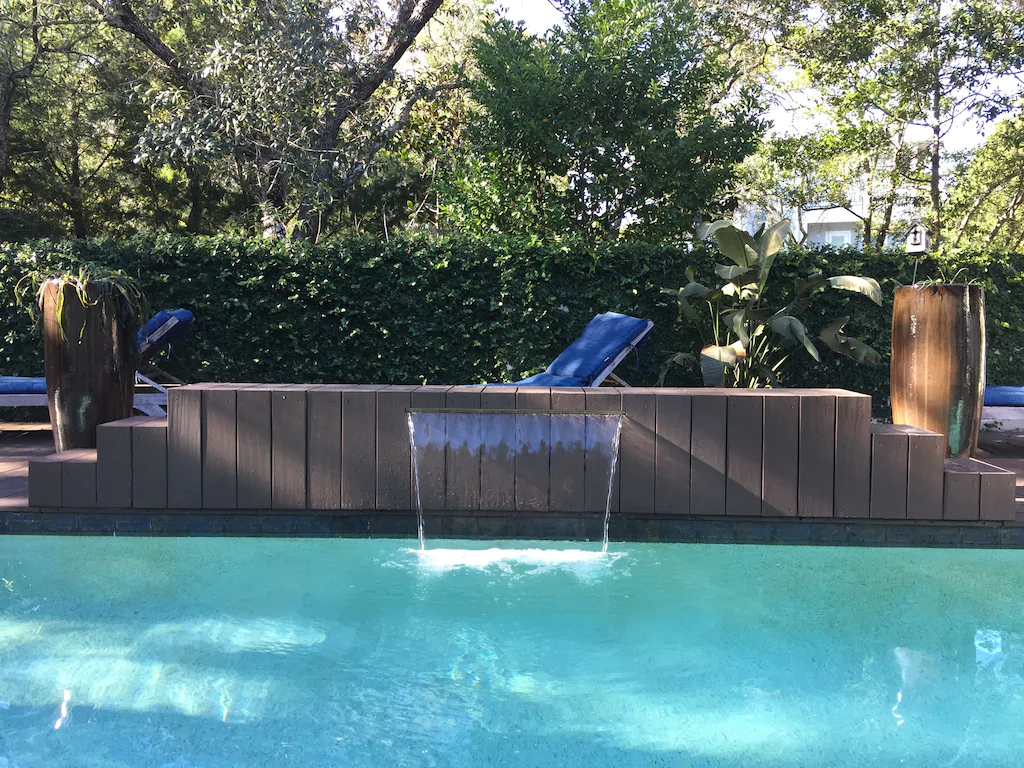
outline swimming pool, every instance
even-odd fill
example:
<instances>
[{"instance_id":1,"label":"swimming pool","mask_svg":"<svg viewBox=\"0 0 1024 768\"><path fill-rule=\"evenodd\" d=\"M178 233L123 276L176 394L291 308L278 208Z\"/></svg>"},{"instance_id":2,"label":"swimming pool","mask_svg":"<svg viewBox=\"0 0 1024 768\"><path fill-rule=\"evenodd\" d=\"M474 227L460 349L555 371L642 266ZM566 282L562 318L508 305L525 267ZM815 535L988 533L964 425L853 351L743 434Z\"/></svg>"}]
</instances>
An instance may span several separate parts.
<instances>
[{"instance_id":1,"label":"swimming pool","mask_svg":"<svg viewBox=\"0 0 1024 768\"><path fill-rule=\"evenodd\" d=\"M1024 553L1005 551L806 548L684 545L612 545L613 555L509 541L501 551L479 542L420 555L406 541L345 539L321 540L3 537L0 545L0 766L553 766L1016 766L1024 762L1024 611Z\"/></svg>"}]
</instances>

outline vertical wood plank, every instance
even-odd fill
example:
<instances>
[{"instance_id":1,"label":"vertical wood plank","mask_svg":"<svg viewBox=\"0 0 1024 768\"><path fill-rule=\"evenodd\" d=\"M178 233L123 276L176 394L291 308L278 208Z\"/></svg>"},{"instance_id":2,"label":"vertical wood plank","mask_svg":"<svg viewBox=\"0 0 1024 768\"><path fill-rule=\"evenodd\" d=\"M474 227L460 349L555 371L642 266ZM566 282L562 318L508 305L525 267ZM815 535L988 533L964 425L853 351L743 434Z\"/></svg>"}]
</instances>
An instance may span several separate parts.
<instances>
[{"instance_id":1,"label":"vertical wood plank","mask_svg":"<svg viewBox=\"0 0 1024 768\"><path fill-rule=\"evenodd\" d=\"M97 479L96 470L97 451L93 449L76 449L63 452L64 460L61 464L62 474L62 493L66 506L72 507L91 508L96 507L97 493L96 483Z\"/></svg>"},{"instance_id":2,"label":"vertical wood plank","mask_svg":"<svg viewBox=\"0 0 1024 768\"><path fill-rule=\"evenodd\" d=\"M975 460L980 467L980 510L979 519L993 521L1014 521L1016 517L1016 473L995 466L979 460Z\"/></svg>"},{"instance_id":3,"label":"vertical wood plank","mask_svg":"<svg viewBox=\"0 0 1024 768\"><path fill-rule=\"evenodd\" d=\"M209 385L197 384L170 389L168 393L168 426L167 445L168 461L167 472L173 480L168 489L168 506L177 509L197 509L203 507L202 456L202 390Z\"/></svg>"},{"instance_id":4,"label":"vertical wood plank","mask_svg":"<svg viewBox=\"0 0 1024 768\"><path fill-rule=\"evenodd\" d=\"M619 512L620 488L620 472L610 477L612 466L611 444L618 416L585 416L586 433L584 501L585 513L604 513L607 507L613 513ZM616 388L584 388L586 412L622 412L621 394ZM611 491L609 500L609 482L611 482Z\"/></svg>"},{"instance_id":5,"label":"vertical wood plank","mask_svg":"<svg viewBox=\"0 0 1024 768\"><path fill-rule=\"evenodd\" d=\"M515 511L515 449L516 445L515 416L510 414L491 414L484 419L481 425L482 452L481 459L481 509L493 511ZM511 410L516 407L516 387L486 387L481 393L481 409Z\"/></svg>"},{"instance_id":6,"label":"vertical wood plank","mask_svg":"<svg viewBox=\"0 0 1024 768\"><path fill-rule=\"evenodd\" d=\"M550 457L550 415L516 413L516 441L515 494L517 511L542 512L549 509ZM516 394L516 410L550 410L550 389L541 387L518 387Z\"/></svg>"},{"instance_id":7,"label":"vertical wood plank","mask_svg":"<svg viewBox=\"0 0 1024 768\"><path fill-rule=\"evenodd\" d=\"M735 392L728 397L727 412L726 469L726 515L760 516L762 509L762 478L764 397L751 393Z\"/></svg>"},{"instance_id":8,"label":"vertical wood plank","mask_svg":"<svg viewBox=\"0 0 1024 768\"><path fill-rule=\"evenodd\" d=\"M270 510L273 504L272 473L272 385L253 385L239 389L236 393L236 450L237 472L237 503L239 508L249 510Z\"/></svg>"},{"instance_id":9,"label":"vertical wood plank","mask_svg":"<svg viewBox=\"0 0 1024 768\"><path fill-rule=\"evenodd\" d=\"M872 433L870 517L882 519L905 519L907 515L907 505L909 462L909 440L907 435L891 425L873 425Z\"/></svg>"},{"instance_id":10,"label":"vertical wood plank","mask_svg":"<svg viewBox=\"0 0 1024 768\"><path fill-rule=\"evenodd\" d=\"M690 475L691 397L686 390L656 389L656 435L655 512L659 514L690 514Z\"/></svg>"},{"instance_id":11,"label":"vertical wood plank","mask_svg":"<svg viewBox=\"0 0 1024 768\"><path fill-rule=\"evenodd\" d=\"M853 393L837 393L836 406L836 443L834 513L835 517L864 518L869 517L870 501L870 480L871 446L870 426L871 398Z\"/></svg>"},{"instance_id":12,"label":"vertical wood plank","mask_svg":"<svg viewBox=\"0 0 1024 768\"><path fill-rule=\"evenodd\" d=\"M167 447L168 425L167 419L149 419L135 424L132 428L133 453L132 458L133 474L133 508L154 509L163 509L168 507L168 458Z\"/></svg>"},{"instance_id":13,"label":"vertical wood plank","mask_svg":"<svg viewBox=\"0 0 1024 768\"><path fill-rule=\"evenodd\" d=\"M99 425L97 429L97 506L104 508L130 508L132 504L132 425L150 417L133 417L131 418Z\"/></svg>"},{"instance_id":14,"label":"vertical wood plank","mask_svg":"<svg viewBox=\"0 0 1024 768\"><path fill-rule=\"evenodd\" d=\"M443 414L433 413L414 414L417 452L417 471L420 499L424 510L443 510L445 504L446 422ZM412 393L412 409L442 409L445 405L445 394L452 387L439 385L422 386ZM415 503L416 487L413 491Z\"/></svg>"},{"instance_id":15,"label":"vertical wood plank","mask_svg":"<svg viewBox=\"0 0 1024 768\"><path fill-rule=\"evenodd\" d=\"M763 493L762 514L766 516L797 516L798 509L800 399L798 395L778 391L776 395L766 393L764 405L763 438L763 472L762 481Z\"/></svg>"},{"instance_id":16,"label":"vertical wood plank","mask_svg":"<svg viewBox=\"0 0 1024 768\"><path fill-rule=\"evenodd\" d=\"M28 468L29 498L29 506L40 507L58 507L63 506L62 484L62 470L63 454L52 454L30 460Z\"/></svg>"},{"instance_id":17,"label":"vertical wood plank","mask_svg":"<svg viewBox=\"0 0 1024 768\"><path fill-rule=\"evenodd\" d=\"M307 389L294 385L277 385L271 392L271 463L272 509L305 509L307 505L307 485L306 456Z\"/></svg>"},{"instance_id":18,"label":"vertical wood plank","mask_svg":"<svg viewBox=\"0 0 1024 768\"><path fill-rule=\"evenodd\" d=\"M651 515L655 510L656 408L656 395L648 388L619 388L624 415L620 443L621 483L620 488L620 510L630 514Z\"/></svg>"},{"instance_id":19,"label":"vertical wood plank","mask_svg":"<svg viewBox=\"0 0 1024 768\"><path fill-rule=\"evenodd\" d=\"M342 461L342 392L338 385L315 387L307 392L307 409L308 493L310 509L341 509Z\"/></svg>"},{"instance_id":20,"label":"vertical wood plank","mask_svg":"<svg viewBox=\"0 0 1024 768\"><path fill-rule=\"evenodd\" d=\"M236 390L223 387L210 387L202 391L202 495L203 507L207 509L234 509L237 505L237 443L236 420ZM173 481L168 490L174 487Z\"/></svg>"},{"instance_id":21,"label":"vertical wood plank","mask_svg":"<svg viewBox=\"0 0 1024 768\"><path fill-rule=\"evenodd\" d=\"M565 387L551 389L551 410L566 411L566 414L553 415L551 421L550 497L549 502L551 511L580 513L584 511L585 463L586 456L585 445L586 422L584 414L585 408L585 394L582 387Z\"/></svg>"},{"instance_id":22,"label":"vertical wood plank","mask_svg":"<svg viewBox=\"0 0 1024 768\"><path fill-rule=\"evenodd\" d=\"M377 395L377 471L376 508L382 510L414 510L411 453L407 411L412 405L412 395L419 387L415 385L394 385L379 391Z\"/></svg>"},{"instance_id":23,"label":"vertical wood plank","mask_svg":"<svg viewBox=\"0 0 1024 768\"><path fill-rule=\"evenodd\" d=\"M478 510L480 506L481 458L481 414L449 412L446 416L446 496L445 509L453 511ZM446 408L463 411L476 411L480 409L482 385L452 387L446 394Z\"/></svg>"},{"instance_id":24,"label":"vertical wood plank","mask_svg":"<svg viewBox=\"0 0 1024 768\"><path fill-rule=\"evenodd\" d=\"M691 403L691 467L690 512L696 515L724 515L726 511L726 460L728 408L726 396L717 394L694 394Z\"/></svg>"},{"instance_id":25,"label":"vertical wood plank","mask_svg":"<svg viewBox=\"0 0 1024 768\"><path fill-rule=\"evenodd\" d=\"M914 427L893 424L894 429L908 436L907 518L916 520L941 519L942 512L943 474L946 445L943 435Z\"/></svg>"},{"instance_id":26,"label":"vertical wood plank","mask_svg":"<svg viewBox=\"0 0 1024 768\"><path fill-rule=\"evenodd\" d=\"M349 385L342 393L342 485L341 504L343 509L373 510L376 505L376 426L377 422L376 405L377 392L384 385Z\"/></svg>"},{"instance_id":27,"label":"vertical wood plank","mask_svg":"<svg viewBox=\"0 0 1024 768\"><path fill-rule=\"evenodd\" d=\"M836 395L801 393L800 404L800 428L798 494L798 508L800 517L833 517L835 488L834 481L836 446Z\"/></svg>"},{"instance_id":28,"label":"vertical wood plank","mask_svg":"<svg viewBox=\"0 0 1024 768\"><path fill-rule=\"evenodd\" d=\"M980 474L966 462L955 460L947 460L945 464L944 481L943 520L980 520L981 489Z\"/></svg>"}]
</instances>

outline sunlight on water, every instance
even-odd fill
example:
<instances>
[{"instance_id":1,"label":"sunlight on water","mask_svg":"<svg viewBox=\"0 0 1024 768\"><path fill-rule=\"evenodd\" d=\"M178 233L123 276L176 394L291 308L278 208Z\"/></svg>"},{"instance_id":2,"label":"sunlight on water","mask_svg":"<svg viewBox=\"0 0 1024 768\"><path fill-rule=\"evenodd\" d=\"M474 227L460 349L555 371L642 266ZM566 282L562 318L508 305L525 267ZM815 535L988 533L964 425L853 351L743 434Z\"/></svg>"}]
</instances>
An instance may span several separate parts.
<instances>
[{"instance_id":1,"label":"sunlight on water","mask_svg":"<svg viewBox=\"0 0 1024 768\"><path fill-rule=\"evenodd\" d=\"M609 556L585 546L532 542L505 546L447 540L421 553L406 541L0 537L0 691L0 767L233 768L237 766L527 766L531 768L697 768L816 768L820 766L955 768L1018 768L1024 761L1024 552L618 544Z\"/></svg>"}]
</instances>

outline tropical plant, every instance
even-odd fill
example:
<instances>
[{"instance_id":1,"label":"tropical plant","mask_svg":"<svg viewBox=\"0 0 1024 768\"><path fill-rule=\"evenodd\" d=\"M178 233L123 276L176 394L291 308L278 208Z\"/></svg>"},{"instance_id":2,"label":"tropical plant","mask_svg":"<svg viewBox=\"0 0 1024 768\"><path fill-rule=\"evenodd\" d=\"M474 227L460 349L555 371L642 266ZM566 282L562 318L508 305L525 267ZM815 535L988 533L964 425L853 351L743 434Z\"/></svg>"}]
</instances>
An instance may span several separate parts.
<instances>
[{"instance_id":1,"label":"tropical plant","mask_svg":"<svg viewBox=\"0 0 1024 768\"><path fill-rule=\"evenodd\" d=\"M121 270L111 270L92 264L84 264L76 272L56 272L42 269L29 272L14 286L17 304L28 310L31 317L38 322L43 316L35 310L43 308L45 295L48 286L56 284L56 317L62 338L67 338L64 317L64 307L69 293L66 288L71 287L71 292L83 307L103 306L109 300L113 300L116 320L124 342L132 352L133 362L137 362L137 345L135 341L138 332L149 313L146 298L136 280ZM85 323L79 331L80 338L84 335Z\"/></svg>"},{"instance_id":2,"label":"tropical plant","mask_svg":"<svg viewBox=\"0 0 1024 768\"><path fill-rule=\"evenodd\" d=\"M680 317L698 328L704 346L700 352L700 369L705 386L754 388L779 386L779 372L793 353L801 347L817 362L820 356L806 328L797 316L806 310L825 289L831 288L863 294L880 306L882 302L880 286L873 278L846 275L826 278L817 272L806 279L798 279L791 297L781 308L774 310L765 305L765 291L773 264L788 235L790 220L784 219L766 229L764 224L753 234L740 230L728 221L718 221L708 226L703 239L714 237L719 252L733 263L715 265L715 273L725 281L719 288L710 288L696 281L692 268L686 270L688 284L678 289L662 289L663 293L676 297ZM877 365L882 358L869 346L842 333L850 317L841 317L828 324L817 336L830 350L864 364ZM672 366L692 363L694 356L688 353L676 353L662 366L661 381Z\"/></svg>"}]
</instances>

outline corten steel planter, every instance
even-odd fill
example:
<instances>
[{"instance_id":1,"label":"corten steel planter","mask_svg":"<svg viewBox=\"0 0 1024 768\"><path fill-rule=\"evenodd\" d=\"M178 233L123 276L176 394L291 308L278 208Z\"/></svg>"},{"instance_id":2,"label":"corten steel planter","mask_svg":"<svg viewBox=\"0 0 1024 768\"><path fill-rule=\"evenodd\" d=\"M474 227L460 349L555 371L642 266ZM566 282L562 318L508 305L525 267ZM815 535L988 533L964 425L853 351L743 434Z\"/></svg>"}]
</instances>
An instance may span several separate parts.
<instances>
[{"instance_id":1,"label":"corten steel planter","mask_svg":"<svg viewBox=\"0 0 1024 768\"><path fill-rule=\"evenodd\" d=\"M985 308L983 287L973 285L948 284L900 287L895 290L892 326L891 395L893 422L921 428L945 435L948 456L957 458L973 456L977 448L985 385Z\"/></svg>"},{"instance_id":2,"label":"corten steel planter","mask_svg":"<svg viewBox=\"0 0 1024 768\"><path fill-rule=\"evenodd\" d=\"M108 295L101 300L96 284L87 285L89 306L84 306L73 286L50 280L45 285L43 304L43 325L45 372L49 410L56 451L83 448L96 448L96 425L131 417L134 393L134 370L131 345L134 341L125 333L117 317L117 299ZM59 290L63 291L62 315L58 321L57 300Z\"/></svg>"}]
</instances>

